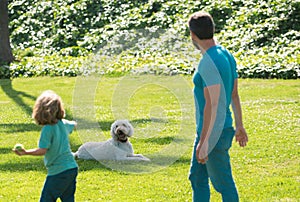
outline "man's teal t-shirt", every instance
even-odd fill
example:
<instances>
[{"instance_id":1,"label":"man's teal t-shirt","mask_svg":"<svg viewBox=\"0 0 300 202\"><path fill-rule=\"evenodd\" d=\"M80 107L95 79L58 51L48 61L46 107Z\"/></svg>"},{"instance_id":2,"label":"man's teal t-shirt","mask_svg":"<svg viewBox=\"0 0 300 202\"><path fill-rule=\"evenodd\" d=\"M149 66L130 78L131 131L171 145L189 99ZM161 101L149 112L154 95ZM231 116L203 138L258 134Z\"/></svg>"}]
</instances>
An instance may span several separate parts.
<instances>
[{"instance_id":1,"label":"man's teal t-shirt","mask_svg":"<svg viewBox=\"0 0 300 202\"><path fill-rule=\"evenodd\" d=\"M232 118L230 108L232 90L233 90L234 81L238 76L236 70L236 62L234 58L231 53L222 46L218 45L212 47L206 51L199 63L198 67L195 72L193 77L194 89L194 93L196 113L196 120L197 134L200 135L202 129L203 121L204 105L205 107L204 89L205 87L220 84L221 88L218 111L218 117L215 124L221 124L220 127L225 128L232 127Z\"/></svg>"},{"instance_id":2,"label":"man's teal t-shirt","mask_svg":"<svg viewBox=\"0 0 300 202\"><path fill-rule=\"evenodd\" d=\"M38 146L42 148L48 149L44 157L44 163L48 171L48 175L55 175L60 173L66 170L78 167L78 166L72 154L69 143L69 135L72 131L74 127L75 123L73 121L64 120L59 120L56 124L52 125L47 125L43 126Z\"/></svg>"}]
</instances>

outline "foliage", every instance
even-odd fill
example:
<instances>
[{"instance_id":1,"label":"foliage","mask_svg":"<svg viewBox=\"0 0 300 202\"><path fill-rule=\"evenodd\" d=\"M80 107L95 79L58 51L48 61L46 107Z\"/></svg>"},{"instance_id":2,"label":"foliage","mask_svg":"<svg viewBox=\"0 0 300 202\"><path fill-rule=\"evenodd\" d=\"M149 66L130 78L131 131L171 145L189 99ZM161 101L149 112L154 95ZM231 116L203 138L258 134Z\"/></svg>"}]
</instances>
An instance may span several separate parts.
<instances>
[{"instance_id":1,"label":"foliage","mask_svg":"<svg viewBox=\"0 0 300 202\"><path fill-rule=\"evenodd\" d=\"M48 76L77 76L81 64L80 61L80 57L77 57L75 61L74 58L70 56L64 57L59 56L53 54L53 55L49 56L39 57L28 57L20 62L19 63L15 63L10 65L10 73L11 77L15 78L16 77L25 77Z\"/></svg>"},{"instance_id":2,"label":"foliage","mask_svg":"<svg viewBox=\"0 0 300 202\"><path fill-rule=\"evenodd\" d=\"M107 46L111 41L125 36L133 32L140 31L148 34L150 29L154 30L161 35L168 33L176 34L175 42L182 43L186 47L190 46L186 22L190 14L199 10L205 10L211 13L215 20L217 37L222 45L228 48L236 57L240 66L239 72L241 77L260 78L300 78L300 50L299 46L300 40L300 2L292 0L235 0L217 1L213 0L193 1L181 0L177 1L155 0L148 1L144 0L138 1L125 0L119 1L101 0L56 0L52 1L24 0L14 0L9 3L11 39L14 50L25 50L29 48L33 51L35 60L39 60L42 56L58 55L62 56L59 62L66 56L80 57L84 56L88 57L92 54ZM122 69L130 71L138 68L140 73L148 68L151 72L162 69L157 64L144 62L140 68L131 64L136 64L150 56L160 61L167 60L176 65L164 64L164 70L159 73L169 72L191 73L194 67L193 54L186 51L179 56L169 45L162 46L162 39L151 35L151 41L155 45L160 44L159 48L154 47L155 51L148 46L138 50L132 51L132 47L123 47L121 56L116 57L122 61L117 61L106 70L101 72L118 72ZM14 64L14 69L24 70L24 57L18 55L23 62ZM34 67L32 72L14 74L10 76L30 75L40 75L38 71L34 74ZM63 75L57 67L52 75ZM59 64L59 68L71 69L66 64ZM124 61L124 55L128 55L131 61ZM119 68L120 64L130 64L126 67ZM76 75L84 73L77 68ZM126 37L119 43L126 44ZM141 37L149 40L149 34ZM165 53L165 46L171 51ZM49 75L45 70L44 75Z\"/></svg>"}]
</instances>

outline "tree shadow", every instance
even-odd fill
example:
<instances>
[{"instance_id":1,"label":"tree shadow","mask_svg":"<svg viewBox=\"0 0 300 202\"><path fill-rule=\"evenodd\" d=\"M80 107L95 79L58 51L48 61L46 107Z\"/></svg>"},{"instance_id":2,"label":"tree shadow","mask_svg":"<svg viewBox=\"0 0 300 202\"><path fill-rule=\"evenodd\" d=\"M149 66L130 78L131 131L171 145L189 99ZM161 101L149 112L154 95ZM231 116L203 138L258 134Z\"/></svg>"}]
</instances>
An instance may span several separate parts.
<instances>
[{"instance_id":1,"label":"tree shadow","mask_svg":"<svg viewBox=\"0 0 300 202\"><path fill-rule=\"evenodd\" d=\"M5 94L17 104L26 114L31 115L32 111L32 108L25 103L22 98L23 96L32 100L36 100L36 97L28 94L24 92L15 90L12 85L12 81L9 79L3 79L1 80L0 81L0 85Z\"/></svg>"},{"instance_id":2,"label":"tree shadow","mask_svg":"<svg viewBox=\"0 0 300 202\"><path fill-rule=\"evenodd\" d=\"M77 162L81 171L99 170L106 171L118 172L118 173L127 175L131 173L131 174L144 173L150 173L158 171L164 169L166 169L171 166L180 166L184 165L186 166L190 165L191 160L190 158L185 156L181 156L180 158L172 156L165 156L163 157L156 157L151 159L151 162L137 161L125 161L107 160L103 160L99 161L95 160L88 160L76 159ZM163 162L171 162L167 164Z\"/></svg>"},{"instance_id":3,"label":"tree shadow","mask_svg":"<svg viewBox=\"0 0 300 202\"><path fill-rule=\"evenodd\" d=\"M22 160L18 161L11 162L7 162L3 164L0 164L0 171L3 172L24 172L33 171L46 172L46 170L44 166L43 161L41 158L37 158L35 159L31 158L25 159L23 158ZM21 156L20 158L22 158Z\"/></svg>"},{"instance_id":4,"label":"tree shadow","mask_svg":"<svg viewBox=\"0 0 300 202\"><path fill-rule=\"evenodd\" d=\"M11 154L16 156L4 163L0 163L0 172L20 172L37 171L46 173L46 169L43 162L43 157L39 157L27 156L20 157L13 153L12 148L0 148L0 155L3 154L7 155ZM79 171L98 170L111 170L102 164L97 161L76 159L76 161L79 166ZM74 147L79 147L78 145L74 145Z\"/></svg>"},{"instance_id":5,"label":"tree shadow","mask_svg":"<svg viewBox=\"0 0 300 202\"><path fill-rule=\"evenodd\" d=\"M7 154L12 153L12 148L0 148L0 154Z\"/></svg>"},{"instance_id":6,"label":"tree shadow","mask_svg":"<svg viewBox=\"0 0 300 202\"><path fill-rule=\"evenodd\" d=\"M152 144L163 145L167 145L171 143L175 138L174 136L166 136L164 137L152 137L143 139L139 139L140 142L143 142L147 144Z\"/></svg>"},{"instance_id":7,"label":"tree shadow","mask_svg":"<svg viewBox=\"0 0 300 202\"><path fill-rule=\"evenodd\" d=\"M112 170L108 167L107 167L98 161L94 160L88 160L76 159L76 161L79 167L79 172L82 171L99 170L107 171L111 171Z\"/></svg>"},{"instance_id":8,"label":"tree shadow","mask_svg":"<svg viewBox=\"0 0 300 202\"><path fill-rule=\"evenodd\" d=\"M114 121L101 121L99 122L88 120L81 118L75 118L75 122L76 121L78 125L77 124L77 129L81 130L98 129L102 131L109 131L111 126Z\"/></svg>"},{"instance_id":9,"label":"tree shadow","mask_svg":"<svg viewBox=\"0 0 300 202\"><path fill-rule=\"evenodd\" d=\"M40 131L41 129L41 127L33 123L9 123L5 124L0 124L0 133L12 133L25 132L36 131Z\"/></svg>"},{"instance_id":10,"label":"tree shadow","mask_svg":"<svg viewBox=\"0 0 300 202\"><path fill-rule=\"evenodd\" d=\"M109 131L111 130L111 126L114 122L116 120L110 120L104 121L94 122L90 120L86 120L81 118L77 118L76 121L78 124L78 129L88 129L95 128L96 125L97 127L97 128L103 131ZM137 119L129 120L129 121L132 125L134 128L138 126L136 125L143 124L153 122L161 122L165 123L167 121L163 119L150 119L146 118L148 119Z\"/></svg>"},{"instance_id":11,"label":"tree shadow","mask_svg":"<svg viewBox=\"0 0 300 202\"><path fill-rule=\"evenodd\" d=\"M1 147L3 148L0 148L0 155L13 155L16 157L11 157L11 159L8 159L7 162L3 163L0 163L0 172L18 172L37 171L41 171L41 172L46 170L43 163L43 159L41 158L31 157L27 156L21 157L17 156L12 150L12 148L5 147Z\"/></svg>"}]
</instances>

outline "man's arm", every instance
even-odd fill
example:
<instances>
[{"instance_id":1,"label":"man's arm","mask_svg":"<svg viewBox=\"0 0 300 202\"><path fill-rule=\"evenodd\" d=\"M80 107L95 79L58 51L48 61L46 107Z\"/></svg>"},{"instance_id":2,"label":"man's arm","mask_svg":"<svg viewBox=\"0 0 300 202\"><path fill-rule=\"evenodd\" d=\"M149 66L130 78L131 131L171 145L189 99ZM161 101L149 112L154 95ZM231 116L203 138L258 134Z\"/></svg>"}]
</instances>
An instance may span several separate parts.
<instances>
[{"instance_id":1,"label":"man's arm","mask_svg":"<svg viewBox=\"0 0 300 202\"><path fill-rule=\"evenodd\" d=\"M204 109L203 124L201 133L201 137L196 149L196 156L199 163L205 164L205 163L208 159L208 141L213 128L215 122L219 99L220 93L220 84L216 84L218 85L214 85L206 87L204 89L205 104Z\"/></svg>"},{"instance_id":2,"label":"man's arm","mask_svg":"<svg viewBox=\"0 0 300 202\"><path fill-rule=\"evenodd\" d=\"M246 146L246 145L248 141L248 137L243 125L242 115L242 111L241 107L240 100L238 92L238 79L235 79L234 84L234 86L232 94L232 102L231 102L235 120L236 131L235 135L237 143L238 142L240 143L238 144L242 147Z\"/></svg>"}]
</instances>

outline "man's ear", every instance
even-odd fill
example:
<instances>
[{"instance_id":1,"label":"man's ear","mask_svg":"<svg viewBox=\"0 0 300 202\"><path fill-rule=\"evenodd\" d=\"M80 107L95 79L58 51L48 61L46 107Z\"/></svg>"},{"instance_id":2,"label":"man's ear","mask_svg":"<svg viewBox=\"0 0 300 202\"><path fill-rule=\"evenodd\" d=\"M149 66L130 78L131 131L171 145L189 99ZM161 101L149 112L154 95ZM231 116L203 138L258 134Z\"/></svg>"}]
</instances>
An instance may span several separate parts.
<instances>
[{"instance_id":1,"label":"man's ear","mask_svg":"<svg viewBox=\"0 0 300 202\"><path fill-rule=\"evenodd\" d=\"M197 35L192 31L190 31L191 40L192 38L194 41L198 41L199 39Z\"/></svg>"},{"instance_id":2,"label":"man's ear","mask_svg":"<svg viewBox=\"0 0 300 202\"><path fill-rule=\"evenodd\" d=\"M196 36L194 32L190 30L190 35L193 40L195 38L193 37L197 37Z\"/></svg>"}]
</instances>

